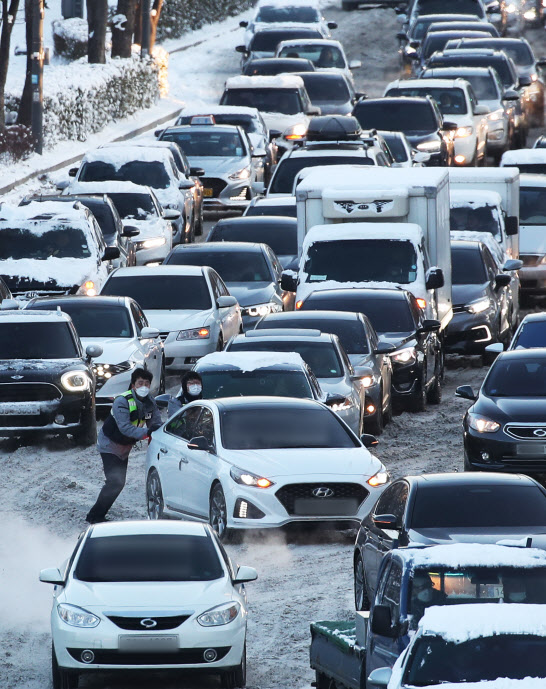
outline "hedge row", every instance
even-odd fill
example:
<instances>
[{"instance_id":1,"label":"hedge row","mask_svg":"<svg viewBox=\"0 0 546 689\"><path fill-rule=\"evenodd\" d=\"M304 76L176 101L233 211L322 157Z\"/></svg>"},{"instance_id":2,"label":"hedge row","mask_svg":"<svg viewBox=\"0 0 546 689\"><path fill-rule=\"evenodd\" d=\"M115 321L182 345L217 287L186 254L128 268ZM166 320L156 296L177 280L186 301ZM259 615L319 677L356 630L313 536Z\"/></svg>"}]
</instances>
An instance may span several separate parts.
<instances>
[{"instance_id":1,"label":"hedge row","mask_svg":"<svg viewBox=\"0 0 546 689\"><path fill-rule=\"evenodd\" d=\"M188 31L197 29L208 23L212 23L237 14L252 6L256 0L201 0L197 2L193 0L164 0L163 6L157 30L157 40L161 41L168 38L177 38Z\"/></svg>"}]
</instances>

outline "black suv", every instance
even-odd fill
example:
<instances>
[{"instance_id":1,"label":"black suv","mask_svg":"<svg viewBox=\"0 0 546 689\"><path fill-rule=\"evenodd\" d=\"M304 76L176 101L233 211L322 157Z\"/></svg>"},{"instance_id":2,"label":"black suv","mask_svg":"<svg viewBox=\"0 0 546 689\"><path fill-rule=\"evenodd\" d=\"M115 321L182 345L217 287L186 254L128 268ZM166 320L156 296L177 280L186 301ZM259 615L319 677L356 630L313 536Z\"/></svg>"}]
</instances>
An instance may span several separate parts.
<instances>
[{"instance_id":1,"label":"black suv","mask_svg":"<svg viewBox=\"0 0 546 689\"><path fill-rule=\"evenodd\" d=\"M81 343L70 317L60 311L0 311L0 436L17 436L38 432L50 434L71 434L78 445L87 446L96 443L95 392L95 378L90 360L102 354L102 346L89 345L84 355Z\"/></svg>"}]
</instances>

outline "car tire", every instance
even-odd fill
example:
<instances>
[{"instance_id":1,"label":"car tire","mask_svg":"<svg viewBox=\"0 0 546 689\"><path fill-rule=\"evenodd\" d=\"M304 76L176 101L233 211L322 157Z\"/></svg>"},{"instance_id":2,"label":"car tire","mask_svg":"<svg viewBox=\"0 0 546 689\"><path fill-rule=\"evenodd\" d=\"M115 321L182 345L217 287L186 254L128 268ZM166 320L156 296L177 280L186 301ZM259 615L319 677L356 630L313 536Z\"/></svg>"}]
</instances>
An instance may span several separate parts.
<instances>
[{"instance_id":1,"label":"car tire","mask_svg":"<svg viewBox=\"0 0 546 689\"><path fill-rule=\"evenodd\" d=\"M216 533L222 542L226 542L233 543L238 541L240 534L236 531L227 527L227 509L224 492L220 483L216 481L211 490L209 500L209 524Z\"/></svg>"},{"instance_id":2,"label":"car tire","mask_svg":"<svg viewBox=\"0 0 546 689\"><path fill-rule=\"evenodd\" d=\"M222 689L236 689L234 688L243 689L246 685L246 642L244 645L241 663L236 667L223 673L221 676L221 685Z\"/></svg>"},{"instance_id":3,"label":"car tire","mask_svg":"<svg viewBox=\"0 0 546 689\"><path fill-rule=\"evenodd\" d=\"M160 375L160 380L159 385L158 394L164 394L166 389L166 384L165 363L165 359L163 356L162 361Z\"/></svg>"},{"instance_id":4,"label":"car tire","mask_svg":"<svg viewBox=\"0 0 546 689\"><path fill-rule=\"evenodd\" d=\"M427 407L427 399L426 386L423 378L418 384L418 389L414 395L410 399L408 405L408 410L413 413L418 413L426 411Z\"/></svg>"},{"instance_id":5,"label":"car tire","mask_svg":"<svg viewBox=\"0 0 546 689\"><path fill-rule=\"evenodd\" d=\"M316 674L315 689L336 689L336 685L335 681L320 671L316 670Z\"/></svg>"},{"instance_id":6,"label":"car tire","mask_svg":"<svg viewBox=\"0 0 546 689\"><path fill-rule=\"evenodd\" d=\"M358 611L369 611L371 606L367 590L365 570L362 557L358 554L354 567L354 587L355 609Z\"/></svg>"},{"instance_id":7,"label":"car tire","mask_svg":"<svg viewBox=\"0 0 546 689\"><path fill-rule=\"evenodd\" d=\"M427 403L435 405L440 404L442 397L442 390L439 370L436 374L433 384L427 393Z\"/></svg>"},{"instance_id":8,"label":"car tire","mask_svg":"<svg viewBox=\"0 0 546 689\"><path fill-rule=\"evenodd\" d=\"M78 687L79 679L79 673L59 667L58 664L54 647L52 646L51 656L52 676L53 689L75 689Z\"/></svg>"},{"instance_id":9,"label":"car tire","mask_svg":"<svg viewBox=\"0 0 546 689\"><path fill-rule=\"evenodd\" d=\"M165 518L164 515L164 502L160 478L156 469L151 469L148 475L146 483L146 494L147 512L149 520L157 520Z\"/></svg>"},{"instance_id":10,"label":"car tire","mask_svg":"<svg viewBox=\"0 0 546 689\"><path fill-rule=\"evenodd\" d=\"M380 435L383 431L383 412L382 403L383 393L381 389L380 391L379 398L380 400L375 413L371 419L367 419L364 416L364 424L365 432L374 435Z\"/></svg>"},{"instance_id":11,"label":"car tire","mask_svg":"<svg viewBox=\"0 0 546 689\"><path fill-rule=\"evenodd\" d=\"M203 218L202 213L201 213L195 225L194 235L197 236L202 236L203 234L204 227L203 226Z\"/></svg>"},{"instance_id":12,"label":"car tire","mask_svg":"<svg viewBox=\"0 0 546 689\"><path fill-rule=\"evenodd\" d=\"M95 404L94 401L87 410L84 411L79 428L73 433L73 438L77 445L84 447L88 447L94 445L97 441L97 426Z\"/></svg>"}]
</instances>

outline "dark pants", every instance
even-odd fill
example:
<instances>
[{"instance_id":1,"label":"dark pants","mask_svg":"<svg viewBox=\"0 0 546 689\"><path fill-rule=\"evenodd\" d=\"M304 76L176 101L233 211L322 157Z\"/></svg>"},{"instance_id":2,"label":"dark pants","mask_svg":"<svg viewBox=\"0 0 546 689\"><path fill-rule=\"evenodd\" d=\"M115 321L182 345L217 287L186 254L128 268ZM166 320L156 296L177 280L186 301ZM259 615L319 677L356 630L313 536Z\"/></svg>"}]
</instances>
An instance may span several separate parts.
<instances>
[{"instance_id":1,"label":"dark pants","mask_svg":"<svg viewBox=\"0 0 546 689\"><path fill-rule=\"evenodd\" d=\"M110 453L101 453L105 477L105 483L99 495L95 504L88 513L87 518L90 521L100 520L104 518L111 507L123 489L125 484L128 462L121 459L115 455Z\"/></svg>"}]
</instances>

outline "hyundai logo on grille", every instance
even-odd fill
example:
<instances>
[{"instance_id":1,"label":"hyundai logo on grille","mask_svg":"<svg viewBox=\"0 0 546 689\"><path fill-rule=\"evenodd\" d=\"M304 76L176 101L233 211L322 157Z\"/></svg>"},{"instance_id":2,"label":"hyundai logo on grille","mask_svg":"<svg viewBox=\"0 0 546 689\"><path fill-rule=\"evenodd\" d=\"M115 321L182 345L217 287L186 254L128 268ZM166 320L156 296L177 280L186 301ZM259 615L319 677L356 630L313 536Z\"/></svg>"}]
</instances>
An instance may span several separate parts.
<instances>
[{"instance_id":1,"label":"hyundai logo on grille","mask_svg":"<svg viewBox=\"0 0 546 689\"><path fill-rule=\"evenodd\" d=\"M149 618L145 618L140 621L141 626L142 626L148 629L155 628L153 627L157 626L157 621L153 619Z\"/></svg>"},{"instance_id":2,"label":"hyundai logo on grille","mask_svg":"<svg viewBox=\"0 0 546 689\"><path fill-rule=\"evenodd\" d=\"M23 379L24 376L20 375L12 375L11 378L15 380L19 380Z\"/></svg>"},{"instance_id":3,"label":"hyundai logo on grille","mask_svg":"<svg viewBox=\"0 0 546 689\"><path fill-rule=\"evenodd\" d=\"M334 495L334 491L330 488L326 487L319 487L312 490L312 494L314 497L321 498L326 498L331 497Z\"/></svg>"},{"instance_id":4,"label":"hyundai logo on grille","mask_svg":"<svg viewBox=\"0 0 546 689\"><path fill-rule=\"evenodd\" d=\"M533 431L533 435L537 437L541 437L541 438L546 436L546 430L544 429L537 429Z\"/></svg>"}]
</instances>

